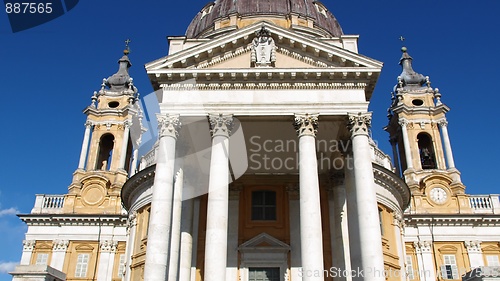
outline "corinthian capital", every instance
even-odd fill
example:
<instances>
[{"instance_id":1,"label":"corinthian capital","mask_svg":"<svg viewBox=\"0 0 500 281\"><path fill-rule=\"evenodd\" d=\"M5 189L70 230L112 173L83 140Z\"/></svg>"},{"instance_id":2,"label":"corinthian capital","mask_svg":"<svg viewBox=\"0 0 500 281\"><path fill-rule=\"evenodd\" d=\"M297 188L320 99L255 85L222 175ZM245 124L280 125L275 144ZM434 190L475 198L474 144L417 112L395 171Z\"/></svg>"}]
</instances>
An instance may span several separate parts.
<instances>
[{"instance_id":1,"label":"corinthian capital","mask_svg":"<svg viewBox=\"0 0 500 281\"><path fill-rule=\"evenodd\" d=\"M178 131L180 130L181 124L180 120L179 115L165 115L157 114L158 123L159 137L159 138L163 137L168 136L175 138L179 137L178 136Z\"/></svg>"},{"instance_id":2,"label":"corinthian capital","mask_svg":"<svg viewBox=\"0 0 500 281\"><path fill-rule=\"evenodd\" d=\"M445 127L449 124L448 123L446 119L442 119L437 122L438 123L440 127Z\"/></svg>"},{"instance_id":3,"label":"corinthian capital","mask_svg":"<svg viewBox=\"0 0 500 281\"><path fill-rule=\"evenodd\" d=\"M294 127L297 132L298 137L307 136L311 136L316 137L318 126L318 115L316 114L296 114L295 117L294 123Z\"/></svg>"},{"instance_id":4,"label":"corinthian capital","mask_svg":"<svg viewBox=\"0 0 500 281\"><path fill-rule=\"evenodd\" d=\"M24 240L23 243L23 251L33 251L35 247L36 241L34 240Z\"/></svg>"},{"instance_id":5,"label":"corinthian capital","mask_svg":"<svg viewBox=\"0 0 500 281\"><path fill-rule=\"evenodd\" d=\"M233 116L231 115L215 114L210 114L208 118L209 118L210 131L212 136L212 137L219 136L229 137L230 136L233 124Z\"/></svg>"},{"instance_id":6,"label":"corinthian capital","mask_svg":"<svg viewBox=\"0 0 500 281\"><path fill-rule=\"evenodd\" d=\"M400 119L398 122L398 123L401 127L405 127L409 125L409 121L405 119Z\"/></svg>"},{"instance_id":7,"label":"corinthian capital","mask_svg":"<svg viewBox=\"0 0 500 281\"><path fill-rule=\"evenodd\" d=\"M351 133L351 137L354 137L360 135L364 135L368 136L368 129L370 128L371 124L371 113L360 113L362 112L355 114L349 113L348 116L348 127Z\"/></svg>"},{"instance_id":8,"label":"corinthian capital","mask_svg":"<svg viewBox=\"0 0 500 281\"><path fill-rule=\"evenodd\" d=\"M115 252L118 245L118 241L108 240L102 240L104 241L100 241L100 248L102 252Z\"/></svg>"},{"instance_id":9,"label":"corinthian capital","mask_svg":"<svg viewBox=\"0 0 500 281\"><path fill-rule=\"evenodd\" d=\"M67 240L60 240L58 239L53 241L53 250L56 251L66 251L69 245L69 241Z\"/></svg>"}]
</instances>

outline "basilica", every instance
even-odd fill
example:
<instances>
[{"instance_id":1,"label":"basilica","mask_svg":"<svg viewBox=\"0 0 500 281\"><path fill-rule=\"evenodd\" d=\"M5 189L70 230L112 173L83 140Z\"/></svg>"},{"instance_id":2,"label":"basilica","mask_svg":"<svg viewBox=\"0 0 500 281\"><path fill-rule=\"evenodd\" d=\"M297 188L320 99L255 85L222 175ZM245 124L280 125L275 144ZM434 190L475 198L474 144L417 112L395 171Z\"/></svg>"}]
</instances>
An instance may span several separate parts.
<instances>
[{"instance_id":1,"label":"basilica","mask_svg":"<svg viewBox=\"0 0 500 281\"><path fill-rule=\"evenodd\" d=\"M451 137L448 132L446 97L431 85L431 78L414 71L409 50L402 48L401 73L394 81L385 129L392 148L389 155L379 149L370 136L371 114L387 114L367 111L383 63L358 53L358 35L344 34L338 21L324 4L311 0L217 0L201 8L188 27L185 36L169 37L169 54L146 64L145 68L154 91L155 112L142 101L129 73L132 63L127 49L119 60L118 71L104 80L84 111L87 116L79 161L66 195L37 194L31 213L18 215L28 225L20 265L11 273L14 281L70 280L125 281L279 281L368 280L373 281L500 280L500 204L498 195L469 195L454 161ZM151 142L146 142L145 133L155 135Z\"/></svg>"}]
</instances>

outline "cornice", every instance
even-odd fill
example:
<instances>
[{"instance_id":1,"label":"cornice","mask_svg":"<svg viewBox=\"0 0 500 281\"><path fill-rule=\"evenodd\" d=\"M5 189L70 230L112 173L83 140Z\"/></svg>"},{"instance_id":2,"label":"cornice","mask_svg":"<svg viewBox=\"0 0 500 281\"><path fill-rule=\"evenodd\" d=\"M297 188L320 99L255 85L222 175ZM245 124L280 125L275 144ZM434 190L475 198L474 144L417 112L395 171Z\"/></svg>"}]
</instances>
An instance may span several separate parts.
<instances>
[{"instance_id":1,"label":"cornice","mask_svg":"<svg viewBox=\"0 0 500 281\"><path fill-rule=\"evenodd\" d=\"M334 56L346 58L360 65L368 65L377 68L379 73L383 64L375 60L344 49L321 41L316 39L305 36L265 22L259 22L254 24L230 33L210 41L162 58L145 65L148 74L155 72L162 68L167 68L179 67L186 67L188 59L196 55L205 55L210 58L216 49L220 49L223 54L229 46L233 48L238 44L243 45L250 43L256 31L260 30L263 26L270 31L278 44L287 44L293 47L297 46L305 51L308 49L323 53L332 59Z\"/></svg>"},{"instance_id":2,"label":"cornice","mask_svg":"<svg viewBox=\"0 0 500 281\"><path fill-rule=\"evenodd\" d=\"M428 225L441 226L456 226L460 225L473 226L500 226L500 215L488 214L405 214L404 216L405 224L408 226Z\"/></svg>"},{"instance_id":3,"label":"cornice","mask_svg":"<svg viewBox=\"0 0 500 281\"><path fill-rule=\"evenodd\" d=\"M126 226L127 220L127 215L100 215L70 214L21 214L17 216L28 225L31 226L35 225L68 226Z\"/></svg>"},{"instance_id":4,"label":"cornice","mask_svg":"<svg viewBox=\"0 0 500 281\"><path fill-rule=\"evenodd\" d=\"M398 201L400 209L404 211L409 205L411 197L411 193L409 188L404 181L391 171L377 164L373 163L374 179L376 183L385 188L394 195Z\"/></svg>"},{"instance_id":5,"label":"cornice","mask_svg":"<svg viewBox=\"0 0 500 281\"><path fill-rule=\"evenodd\" d=\"M161 84L160 87L165 91L180 91L184 90L189 91L198 90L196 91L231 90L306 90L334 90L338 89L345 90L350 90L354 89L363 90L367 89L368 83L364 82L342 82L338 83L322 82L292 82L294 83L286 82L256 81L240 83L226 83L219 81L209 82L208 80L206 83L184 84L168 83L170 84Z\"/></svg>"},{"instance_id":6,"label":"cornice","mask_svg":"<svg viewBox=\"0 0 500 281\"><path fill-rule=\"evenodd\" d=\"M148 187L153 185L155 175L156 163L140 171L128 180L123 186L121 190L121 196L122 204L124 205L125 209L129 210L132 205L131 199L132 199L134 194L140 190L143 185Z\"/></svg>"},{"instance_id":7,"label":"cornice","mask_svg":"<svg viewBox=\"0 0 500 281\"><path fill-rule=\"evenodd\" d=\"M392 108L392 111L397 114L403 113L408 115L413 114L424 114L434 116L441 114L444 114L450 111L449 107L443 104L433 107L429 107L419 106L419 107L404 105L406 104L402 104L396 106Z\"/></svg>"}]
</instances>

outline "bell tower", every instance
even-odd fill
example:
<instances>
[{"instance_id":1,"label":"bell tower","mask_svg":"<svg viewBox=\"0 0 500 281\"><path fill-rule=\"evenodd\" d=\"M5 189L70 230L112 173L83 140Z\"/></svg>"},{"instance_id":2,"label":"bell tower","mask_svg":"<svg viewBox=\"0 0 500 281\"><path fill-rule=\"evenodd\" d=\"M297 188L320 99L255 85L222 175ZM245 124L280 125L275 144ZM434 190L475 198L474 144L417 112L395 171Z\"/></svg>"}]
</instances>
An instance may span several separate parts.
<instances>
[{"instance_id":1,"label":"bell tower","mask_svg":"<svg viewBox=\"0 0 500 281\"><path fill-rule=\"evenodd\" d=\"M138 92L128 71L131 65L128 55L128 46L119 62L119 68L117 72L108 78L103 80L100 90L93 95L91 104L83 112L88 116L85 125L85 133L78 168L73 175L73 180L65 199L64 212L90 214L120 214L122 210L120 196L121 189L126 180L134 173L137 165L138 147L143 129L141 123L142 114L138 102Z\"/></svg>"},{"instance_id":2,"label":"bell tower","mask_svg":"<svg viewBox=\"0 0 500 281\"><path fill-rule=\"evenodd\" d=\"M428 199L431 205L443 206L451 202L451 197L464 196L465 188L461 181L460 172L456 169L447 128L448 124L445 114L451 109L441 102L441 94L438 88L432 88L430 79L414 71L412 65L413 58L407 53L407 47L402 47L403 54L400 63L402 71L392 94L392 103L388 111L389 124L385 129L390 135L390 140L393 150L395 166L399 175L403 177L414 195L421 195Z\"/></svg>"}]
</instances>

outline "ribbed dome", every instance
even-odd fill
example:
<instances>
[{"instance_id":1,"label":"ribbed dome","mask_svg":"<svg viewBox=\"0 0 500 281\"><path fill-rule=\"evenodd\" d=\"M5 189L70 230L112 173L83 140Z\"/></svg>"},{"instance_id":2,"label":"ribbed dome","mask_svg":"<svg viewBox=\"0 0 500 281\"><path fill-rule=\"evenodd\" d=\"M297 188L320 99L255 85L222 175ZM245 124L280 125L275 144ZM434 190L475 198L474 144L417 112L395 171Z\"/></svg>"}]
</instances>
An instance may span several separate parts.
<instances>
[{"instance_id":1,"label":"ribbed dome","mask_svg":"<svg viewBox=\"0 0 500 281\"><path fill-rule=\"evenodd\" d=\"M311 20L314 24L314 28L318 29L325 33L334 37L338 37L343 34L342 30L338 22L332 13L325 8L319 1L309 0L218 0L208 4L195 17L188 28L186 34L187 38L195 38L202 37L214 29L218 20L228 19L232 15L237 15L240 17L273 16L290 21L294 15L301 19L303 23ZM236 25L233 21L230 25ZM301 24L306 27L309 24ZM296 23L294 25L302 25Z\"/></svg>"}]
</instances>

